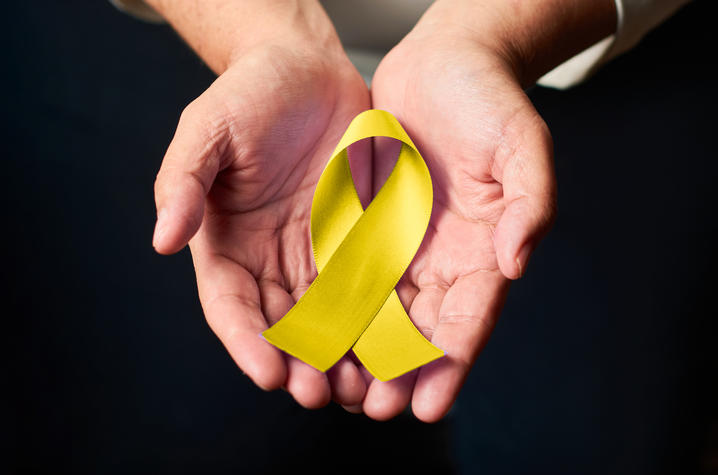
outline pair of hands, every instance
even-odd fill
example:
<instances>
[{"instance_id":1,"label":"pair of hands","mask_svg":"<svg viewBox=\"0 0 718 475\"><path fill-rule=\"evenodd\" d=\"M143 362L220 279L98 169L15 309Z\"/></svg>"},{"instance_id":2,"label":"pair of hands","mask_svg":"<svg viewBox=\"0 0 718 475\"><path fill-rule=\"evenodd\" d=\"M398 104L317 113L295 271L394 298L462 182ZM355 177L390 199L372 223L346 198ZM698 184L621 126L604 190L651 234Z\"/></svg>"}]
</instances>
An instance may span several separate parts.
<instances>
[{"instance_id":1,"label":"pair of hands","mask_svg":"<svg viewBox=\"0 0 718 475\"><path fill-rule=\"evenodd\" d=\"M160 170L155 186L158 216L153 245L162 255L176 252L189 242L196 271L200 299L208 322L239 367L263 390L284 388L305 408L319 408L333 399L348 410L381 420L396 416L410 403L416 418L433 422L444 416L453 403L473 363L492 331L511 280L522 276L530 254L554 217L555 189L550 133L523 91L519 69L499 41L483 41L481 34L456 22L457 12L437 3L381 63L369 89L346 56L332 27L294 28L274 40L243 51L229 62L216 81L184 110ZM429 227L421 248L396 290L417 328L447 356L390 382L378 382L348 354L325 374L280 351L258 336L287 312L316 277L309 232L310 207L314 188L333 149L353 116L372 107L394 113L419 148L432 174L435 200ZM350 156L355 183L363 203L368 204L392 169L399 147L387 138L353 145Z\"/></svg>"}]
</instances>

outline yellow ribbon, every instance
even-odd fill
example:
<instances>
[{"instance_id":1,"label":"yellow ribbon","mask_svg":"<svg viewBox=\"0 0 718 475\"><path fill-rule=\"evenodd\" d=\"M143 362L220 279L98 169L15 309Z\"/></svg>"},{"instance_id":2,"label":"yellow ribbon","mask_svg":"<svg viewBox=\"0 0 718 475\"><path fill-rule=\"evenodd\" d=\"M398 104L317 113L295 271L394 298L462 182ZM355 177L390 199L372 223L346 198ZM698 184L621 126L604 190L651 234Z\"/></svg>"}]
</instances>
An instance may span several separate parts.
<instances>
[{"instance_id":1,"label":"yellow ribbon","mask_svg":"<svg viewBox=\"0 0 718 475\"><path fill-rule=\"evenodd\" d=\"M311 211L311 238L318 275L306 292L282 319L262 334L270 343L321 371L327 371L352 347L359 360L376 379L387 381L443 356L444 352L426 340L414 326L405 311L394 288L412 260L422 241L429 222L433 198L431 178L427 167L417 149L397 120L390 113L380 110L368 110L355 117L342 137L316 186ZM356 141L375 136L391 137L403 142L394 170L369 206L364 211L354 186L348 161L347 148Z\"/></svg>"}]
</instances>

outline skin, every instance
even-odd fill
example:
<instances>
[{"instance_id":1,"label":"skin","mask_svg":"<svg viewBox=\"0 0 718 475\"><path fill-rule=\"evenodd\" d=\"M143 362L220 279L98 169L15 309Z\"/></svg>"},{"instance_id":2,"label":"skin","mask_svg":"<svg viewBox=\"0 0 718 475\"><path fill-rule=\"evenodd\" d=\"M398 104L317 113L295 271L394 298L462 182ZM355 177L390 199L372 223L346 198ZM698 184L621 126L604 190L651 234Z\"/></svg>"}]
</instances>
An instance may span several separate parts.
<instances>
[{"instance_id":1,"label":"skin","mask_svg":"<svg viewBox=\"0 0 718 475\"><path fill-rule=\"evenodd\" d=\"M555 218L556 188L550 132L522 89L542 73L611 32L611 10L590 12L606 19L601 26L585 11L557 2L544 2L543 9L536 10L532 2L493 2L502 8L491 8L489 3L449 0L436 2L411 32L384 59L375 74L372 85L373 107L393 112L417 144L432 174L435 198L430 225L421 248L403 278L399 292L411 318L428 339L446 352L445 357L395 380L385 383L367 378L368 389L361 409L372 418L383 420L393 417L410 404L416 417L429 423L439 420L449 411L477 356L493 330L508 289L509 279L521 278L530 255ZM396 144L377 141L374 152L375 192L391 170ZM557 56L540 53L567 33L574 41ZM542 18L562 7L564 16L551 31L543 26L556 18Z\"/></svg>"},{"instance_id":2,"label":"skin","mask_svg":"<svg viewBox=\"0 0 718 475\"><path fill-rule=\"evenodd\" d=\"M316 1L206 1L200 11L193 2L150 1L220 76L210 88L185 109L156 181L158 219L153 244L162 255L176 252L189 242L196 270L199 293L207 321L241 369L259 386L268 390L284 387L305 408L321 407L333 399L349 410L380 420L392 418L410 404L417 418L429 422L441 419L451 407L470 369L496 322L510 282L524 273L529 256L555 217L556 186L552 166L552 146L549 131L522 89L552 67L610 33L615 26L614 1L596 2L545 0L534 2L475 2L460 0L437 0L408 36L384 58L374 77L371 94L344 53L328 18ZM435 201L427 236L397 290L415 325L447 354L444 358L387 383L376 381L348 354L325 375L268 344L258 334L283 316L316 277L309 236L309 214L314 185L350 119L372 106L394 113L420 149L433 177ZM390 139L375 139L350 149L353 174L362 202L367 204L391 171L398 148Z\"/></svg>"},{"instance_id":3,"label":"skin","mask_svg":"<svg viewBox=\"0 0 718 475\"><path fill-rule=\"evenodd\" d=\"M325 375L302 362L279 351L258 335L281 318L292 306L316 276L309 236L310 206L314 188L326 162L349 120L371 105L365 83L343 53L338 39L330 27L319 36L310 25L290 37L278 38L245 49L202 95L185 108L156 180L155 191L159 216L153 244L162 255L176 252L189 241L196 272L200 298L207 321L241 369L260 387L269 390L284 387L305 408L326 406L331 397L343 404L356 404L362 400L366 386L355 364L346 357ZM366 163L355 173L358 191L367 199L370 193L371 156L369 146L352 149L352 160ZM290 21L305 22L305 12L297 11Z\"/></svg>"},{"instance_id":4,"label":"skin","mask_svg":"<svg viewBox=\"0 0 718 475\"><path fill-rule=\"evenodd\" d=\"M508 288L509 278L520 278L532 249L553 220L555 196L551 139L547 128L507 69L495 56L475 47L469 41L433 36L429 37L408 37L388 55L376 73L373 91L374 106L394 113L417 143L432 174L435 196L430 225L422 246L404 277L402 295L410 316L427 338L447 353L445 357L398 380L386 383L371 381L363 405L363 411L377 420L395 417L410 401L416 417L426 421L437 421L449 410L477 355L493 329ZM391 144L378 143L375 155L375 182L379 182L391 170ZM433 47L427 51L426 42L431 42Z\"/></svg>"}]
</instances>

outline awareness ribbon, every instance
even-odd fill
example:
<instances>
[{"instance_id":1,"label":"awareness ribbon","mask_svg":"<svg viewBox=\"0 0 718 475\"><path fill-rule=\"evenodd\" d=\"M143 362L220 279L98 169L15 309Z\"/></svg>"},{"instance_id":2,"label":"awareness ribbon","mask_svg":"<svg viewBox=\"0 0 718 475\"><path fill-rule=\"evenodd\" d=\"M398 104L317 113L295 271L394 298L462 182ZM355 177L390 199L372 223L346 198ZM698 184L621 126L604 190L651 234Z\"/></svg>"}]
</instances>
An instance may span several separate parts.
<instances>
[{"instance_id":1,"label":"awareness ribbon","mask_svg":"<svg viewBox=\"0 0 718 475\"><path fill-rule=\"evenodd\" d=\"M433 199L431 178L427 167L416 147L394 116L382 110L368 110L355 117L341 139L317 183L311 209L311 238L318 275L304 294L281 320L261 334L268 342L321 371L326 371L351 348L367 370L378 380L387 381L443 356L443 352L423 337L408 317L394 289L420 246L429 222ZM352 144L366 138L377 136L391 137L403 143L393 171L366 210L362 207L355 188L348 161L347 148Z\"/></svg>"}]
</instances>

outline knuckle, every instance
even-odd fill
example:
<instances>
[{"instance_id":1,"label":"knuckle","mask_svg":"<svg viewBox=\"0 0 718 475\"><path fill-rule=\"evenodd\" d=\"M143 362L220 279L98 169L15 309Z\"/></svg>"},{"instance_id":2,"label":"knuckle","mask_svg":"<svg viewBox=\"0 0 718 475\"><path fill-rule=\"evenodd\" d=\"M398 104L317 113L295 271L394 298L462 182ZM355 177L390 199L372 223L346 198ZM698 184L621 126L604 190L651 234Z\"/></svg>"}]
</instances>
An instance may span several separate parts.
<instances>
[{"instance_id":1,"label":"knuckle","mask_svg":"<svg viewBox=\"0 0 718 475\"><path fill-rule=\"evenodd\" d=\"M199 107L198 102L199 98L192 101L181 111L179 119L179 123L182 124L193 121L198 114L197 111Z\"/></svg>"},{"instance_id":2,"label":"knuckle","mask_svg":"<svg viewBox=\"0 0 718 475\"><path fill-rule=\"evenodd\" d=\"M162 167L155 177L153 185L153 189L156 201L162 198L165 187L164 182L164 173Z\"/></svg>"}]
</instances>

